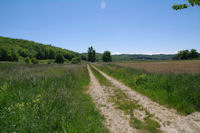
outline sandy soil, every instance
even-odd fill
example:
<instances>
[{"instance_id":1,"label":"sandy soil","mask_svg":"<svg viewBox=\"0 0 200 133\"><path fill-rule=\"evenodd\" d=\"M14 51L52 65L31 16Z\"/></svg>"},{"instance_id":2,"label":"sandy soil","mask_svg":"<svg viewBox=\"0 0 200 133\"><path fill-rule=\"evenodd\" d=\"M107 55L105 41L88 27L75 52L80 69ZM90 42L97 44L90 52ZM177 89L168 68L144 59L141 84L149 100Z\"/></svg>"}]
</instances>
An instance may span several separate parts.
<instances>
[{"instance_id":1,"label":"sandy soil","mask_svg":"<svg viewBox=\"0 0 200 133\"><path fill-rule=\"evenodd\" d=\"M96 108L104 115L105 119L105 126L109 129L111 133L133 133L137 132L137 130L132 128L129 124L129 117L126 115L124 115L123 111L119 110L114 107L113 103L109 102L109 98L111 91L108 91L109 88L102 87L97 80L93 74L90 67L88 66L87 65L90 78L91 79L90 86L88 92L91 96L93 100L96 105Z\"/></svg>"},{"instance_id":2,"label":"sandy soil","mask_svg":"<svg viewBox=\"0 0 200 133\"><path fill-rule=\"evenodd\" d=\"M196 112L192 114L187 116L183 116L177 113L176 110L172 109L170 109L157 103L153 101L147 97L137 92L126 86L122 83L115 79L109 76L95 67L93 66L91 67L93 67L98 71L108 80L117 88L119 88L129 96L129 98L134 100L138 101L138 104L142 106L149 112L154 115L154 119L159 122L161 127L160 130L167 133L200 133L200 112ZM98 86L99 85L95 85L94 81L92 81L94 86ZM95 96L100 98L102 97L100 96ZM97 88L95 89L99 89L101 88ZM90 78L93 79L93 78L94 77ZM101 93L97 94L98 95Z\"/></svg>"}]
</instances>

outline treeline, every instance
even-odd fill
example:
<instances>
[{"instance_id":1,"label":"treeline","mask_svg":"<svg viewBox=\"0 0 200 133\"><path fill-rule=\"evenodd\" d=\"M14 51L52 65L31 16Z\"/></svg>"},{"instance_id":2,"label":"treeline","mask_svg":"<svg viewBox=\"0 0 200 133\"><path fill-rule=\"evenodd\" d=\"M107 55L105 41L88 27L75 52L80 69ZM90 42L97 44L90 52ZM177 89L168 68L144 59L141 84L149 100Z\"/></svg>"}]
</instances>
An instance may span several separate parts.
<instances>
[{"instance_id":1,"label":"treeline","mask_svg":"<svg viewBox=\"0 0 200 133\"><path fill-rule=\"evenodd\" d=\"M172 60L172 59L174 55L166 54L167 55L163 54L148 55L138 54L121 54L119 55L112 55L113 62L114 61L133 61L138 60L143 61L141 60L148 61L152 61L167 60Z\"/></svg>"},{"instance_id":2,"label":"treeline","mask_svg":"<svg viewBox=\"0 0 200 133\"><path fill-rule=\"evenodd\" d=\"M188 50L183 50L178 52L178 54L176 54L173 58L173 60L185 60L194 59L198 59L200 57L200 53L198 53L196 49L191 49L190 51Z\"/></svg>"},{"instance_id":3,"label":"treeline","mask_svg":"<svg viewBox=\"0 0 200 133\"><path fill-rule=\"evenodd\" d=\"M85 56L75 52L68 50L55 47L50 45L46 45L38 43L31 41L24 40L20 39L14 39L2 37L0 37L0 61L11 61L28 60L28 59L27 58L35 60L35 59L40 60L55 59L56 62L56 59L57 55L61 55L63 57L64 61L71 61L75 58L77 62L78 61L82 60L86 60L86 58ZM26 61L28 62L30 61Z\"/></svg>"}]
</instances>

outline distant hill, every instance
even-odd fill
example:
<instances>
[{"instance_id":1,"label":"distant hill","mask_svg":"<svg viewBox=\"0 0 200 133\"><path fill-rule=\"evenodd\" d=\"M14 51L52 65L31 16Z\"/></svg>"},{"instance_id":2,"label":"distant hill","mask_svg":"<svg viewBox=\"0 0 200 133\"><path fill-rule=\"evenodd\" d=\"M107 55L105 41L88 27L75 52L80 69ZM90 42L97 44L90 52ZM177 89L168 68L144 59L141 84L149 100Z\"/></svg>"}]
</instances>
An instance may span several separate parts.
<instances>
[{"instance_id":1,"label":"distant hill","mask_svg":"<svg viewBox=\"0 0 200 133\"><path fill-rule=\"evenodd\" d=\"M27 57L31 58L35 58L40 60L55 59L55 56L59 53L61 53L65 58L65 59L70 61L74 58L76 57L80 57L83 60L87 60L87 53L83 53L81 54L77 52L72 51L65 49L59 48L54 46L48 45L43 44L31 41L20 39L15 39L4 37L0 37L0 61L15 61L22 60ZM123 54L119 55L112 55L112 60L115 61L125 61L144 60L170 60L175 56L173 55L166 55L162 54L156 55L151 55L133 54ZM96 53L96 61L102 61L102 54L100 53Z\"/></svg>"},{"instance_id":2,"label":"distant hill","mask_svg":"<svg viewBox=\"0 0 200 133\"><path fill-rule=\"evenodd\" d=\"M147 60L151 61L152 59L152 61L161 60L173 60L171 59L175 56L172 54L166 55L164 54L150 55L134 54L122 54L120 55L112 55L112 60L115 61L127 61L142 60Z\"/></svg>"},{"instance_id":3,"label":"distant hill","mask_svg":"<svg viewBox=\"0 0 200 133\"><path fill-rule=\"evenodd\" d=\"M172 58L176 55L171 54L167 55L164 54L150 55L134 54L121 54L119 55L112 55L112 61L131 61L142 60L151 61L166 60L172 60ZM104 54L100 53L96 53L96 61L102 61L102 55ZM87 59L87 53L82 53L82 55L84 55Z\"/></svg>"},{"instance_id":4,"label":"distant hill","mask_svg":"<svg viewBox=\"0 0 200 133\"><path fill-rule=\"evenodd\" d=\"M70 60L75 57L79 57L81 56L79 53L64 49L56 47L50 45L46 45L39 43L31 41L20 39L15 39L3 37L0 37L0 61L17 61L16 57L17 58L21 58L30 57L30 58L34 57L40 60L53 59L55 59L56 54L61 53L65 58L66 59Z\"/></svg>"}]
</instances>

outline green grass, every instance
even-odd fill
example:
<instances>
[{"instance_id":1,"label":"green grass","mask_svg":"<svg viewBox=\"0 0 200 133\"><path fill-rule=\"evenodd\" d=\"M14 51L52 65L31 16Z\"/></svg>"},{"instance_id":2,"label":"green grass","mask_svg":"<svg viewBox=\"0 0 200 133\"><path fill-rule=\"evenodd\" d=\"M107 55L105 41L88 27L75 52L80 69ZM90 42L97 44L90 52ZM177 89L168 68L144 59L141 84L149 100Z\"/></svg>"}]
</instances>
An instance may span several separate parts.
<instances>
[{"instance_id":1,"label":"green grass","mask_svg":"<svg viewBox=\"0 0 200 133\"><path fill-rule=\"evenodd\" d=\"M147 96L156 101L169 107L175 108L178 111L183 114L189 114L195 111L200 111L200 74L196 73L197 74L172 74L174 73L166 74L162 74L148 73L144 71L138 70L131 68L124 67L111 64L107 64L109 65L104 65L98 66L98 68L117 79L121 81L128 86L137 91Z\"/></svg>"},{"instance_id":2,"label":"green grass","mask_svg":"<svg viewBox=\"0 0 200 133\"><path fill-rule=\"evenodd\" d=\"M108 130L104 127L102 123L103 117L100 113L96 111L91 99L85 92L89 83L89 77L87 69L85 65L33 65L14 63L0 63L0 128L0 132L65 132L69 133L96 132L102 133L103 132L108 132Z\"/></svg>"},{"instance_id":3,"label":"green grass","mask_svg":"<svg viewBox=\"0 0 200 133\"><path fill-rule=\"evenodd\" d=\"M157 133L161 131L158 128L161 126L157 122L151 119L152 115L144 109L139 105L138 106L137 101L130 100L126 94L122 91L119 89L115 89L114 91L114 95L111 95L109 101L113 103L115 103L114 104L116 108L124 111L124 113L130 115L130 125L134 128L139 129L145 132ZM102 75L95 69L92 67L91 67L94 74L96 78L97 78L101 85L108 86L112 86L112 83L111 83ZM133 113L134 111L134 109L140 109L145 110L146 114L145 120L143 122L136 118Z\"/></svg>"},{"instance_id":4,"label":"green grass","mask_svg":"<svg viewBox=\"0 0 200 133\"><path fill-rule=\"evenodd\" d=\"M92 71L94 74L96 78L97 78L101 85L108 86L112 86L112 84L101 74L95 69L92 67L91 66Z\"/></svg>"},{"instance_id":5,"label":"green grass","mask_svg":"<svg viewBox=\"0 0 200 133\"><path fill-rule=\"evenodd\" d=\"M115 104L116 108L123 110L125 113L126 114L130 115L130 124L133 128L140 129L138 130L145 132L158 133L162 132L159 130L160 126L159 123L154 120L152 120L152 115L141 106L137 103L137 101L130 100L124 92L119 89L115 89L114 92L115 95L113 96L111 96L111 101ZM134 116L134 111L135 109L142 110L140 111L145 111L145 115L146 115L143 121L142 121L138 119Z\"/></svg>"}]
</instances>

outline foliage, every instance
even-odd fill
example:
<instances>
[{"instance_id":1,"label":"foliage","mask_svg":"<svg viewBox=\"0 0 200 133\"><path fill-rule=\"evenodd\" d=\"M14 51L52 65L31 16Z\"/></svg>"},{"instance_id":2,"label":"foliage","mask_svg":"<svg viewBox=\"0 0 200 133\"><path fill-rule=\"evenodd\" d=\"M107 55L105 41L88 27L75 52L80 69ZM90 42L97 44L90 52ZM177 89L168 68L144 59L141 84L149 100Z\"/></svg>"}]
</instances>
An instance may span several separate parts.
<instances>
[{"instance_id":1,"label":"foliage","mask_svg":"<svg viewBox=\"0 0 200 133\"><path fill-rule=\"evenodd\" d=\"M23 64L15 63L0 63L0 123L0 132L26 132L35 133L56 132L60 133L64 132L71 133L79 133L83 132L92 133L94 132L99 133L104 133L108 132L102 123L103 119L99 112L96 111L95 106L90 97L85 92L89 83L89 77L87 69L85 66L77 65L40 65Z\"/></svg>"},{"instance_id":2,"label":"foliage","mask_svg":"<svg viewBox=\"0 0 200 133\"><path fill-rule=\"evenodd\" d=\"M17 52L12 49L2 46L0 46L0 61L18 61L18 59L19 57Z\"/></svg>"},{"instance_id":3,"label":"foliage","mask_svg":"<svg viewBox=\"0 0 200 133\"><path fill-rule=\"evenodd\" d=\"M141 60L151 61L154 60L152 61L156 60L154 61L159 60L157 61L162 60L171 60L174 55L166 55L162 54L154 55L150 55L134 54L121 54L119 55L112 55L112 60L115 61L133 61L138 60L136 61Z\"/></svg>"},{"instance_id":4,"label":"foliage","mask_svg":"<svg viewBox=\"0 0 200 133\"><path fill-rule=\"evenodd\" d=\"M192 51L187 50L183 50L178 52L178 54L173 57L173 60L184 60L191 59L195 59L199 58L199 53L194 49L190 50Z\"/></svg>"},{"instance_id":5,"label":"foliage","mask_svg":"<svg viewBox=\"0 0 200 133\"><path fill-rule=\"evenodd\" d=\"M108 64L108 65L101 66L97 67L99 68L103 71L119 80L128 86L141 93L147 96L160 103L173 108L184 114L189 114L195 111L196 111L200 110L200 75L199 73L189 74L176 74L172 73L168 74L162 74L148 73L143 71L137 70L131 68Z\"/></svg>"},{"instance_id":6,"label":"foliage","mask_svg":"<svg viewBox=\"0 0 200 133\"><path fill-rule=\"evenodd\" d=\"M102 60L105 62L111 62L112 60L111 54L110 51L105 51L102 56Z\"/></svg>"},{"instance_id":7,"label":"foliage","mask_svg":"<svg viewBox=\"0 0 200 133\"><path fill-rule=\"evenodd\" d=\"M32 58L31 60L32 64L38 64L39 62L36 58Z\"/></svg>"},{"instance_id":8,"label":"foliage","mask_svg":"<svg viewBox=\"0 0 200 133\"><path fill-rule=\"evenodd\" d=\"M171 7L175 10L179 10L187 8L190 6L196 6L194 5L199 6L200 6L200 0L188 0L188 4L181 4L177 5L175 4Z\"/></svg>"},{"instance_id":9,"label":"foliage","mask_svg":"<svg viewBox=\"0 0 200 133\"><path fill-rule=\"evenodd\" d=\"M18 58L25 58L27 57L32 58L32 57L40 60L55 59L55 58L58 53L62 54L65 58L71 61L72 58L80 56L80 54L75 52L64 49L58 48L50 45L46 45L38 43L31 41L24 40L20 39L14 39L2 37L0 37L0 61L18 61Z\"/></svg>"},{"instance_id":10,"label":"foliage","mask_svg":"<svg viewBox=\"0 0 200 133\"><path fill-rule=\"evenodd\" d=\"M97 61L96 60L96 53L92 46L88 48L88 61L93 62Z\"/></svg>"},{"instance_id":11,"label":"foliage","mask_svg":"<svg viewBox=\"0 0 200 133\"><path fill-rule=\"evenodd\" d=\"M56 55L56 57L55 62L61 64L65 63L64 62L64 56L61 54L60 54Z\"/></svg>"},{"instance_id":12,"label":"foliage","mask_svg":"<svg viewBox=\"0 0 200 133\"><path fill-rule=\"evenodd\" d=\"M24 58L24 60L26 64L30 64L31 63L31 59L29 57L25 57L27 58Z\"/></svg>"},{"instance_id":13,"label":"foliage","mask_svg":"<svg viewBox=\"0 0 200 133\"><path fill-rule=\"evenodd\" d=\"M79 57L75 57L71 60L71 64L80 64L81 62L81 58Z\"/></svg>"}]
</instances>

